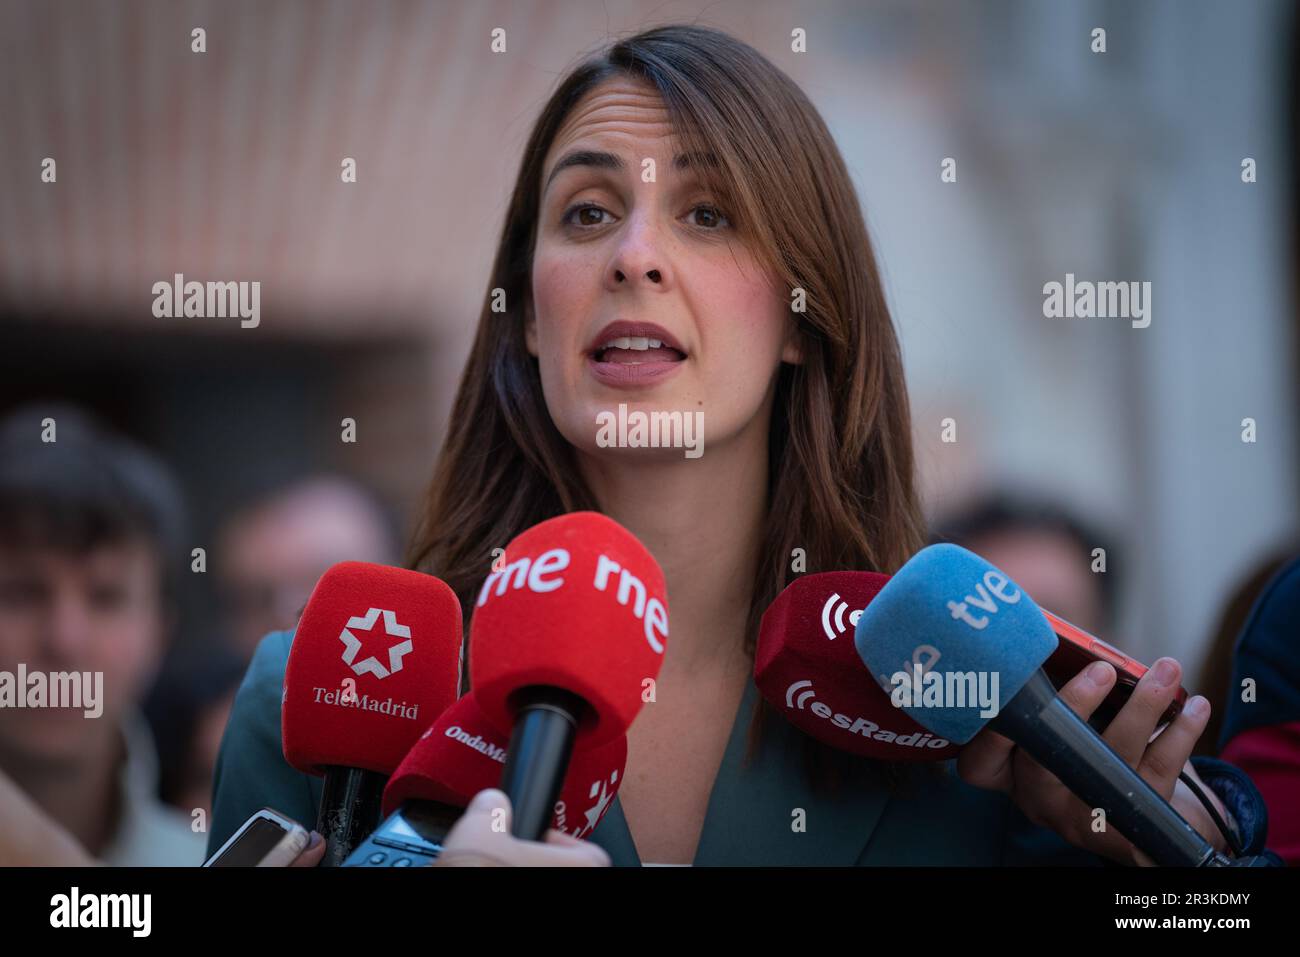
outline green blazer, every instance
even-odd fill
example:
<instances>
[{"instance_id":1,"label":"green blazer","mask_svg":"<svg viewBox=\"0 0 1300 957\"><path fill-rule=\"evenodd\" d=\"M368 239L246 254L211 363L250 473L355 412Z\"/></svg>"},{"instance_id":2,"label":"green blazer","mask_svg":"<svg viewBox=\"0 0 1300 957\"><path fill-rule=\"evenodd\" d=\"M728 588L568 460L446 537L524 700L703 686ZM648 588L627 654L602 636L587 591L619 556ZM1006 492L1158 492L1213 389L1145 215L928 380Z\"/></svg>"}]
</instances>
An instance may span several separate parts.
<instances>
[{"instance_id":1,"label":"green blazer","mask_svg":"<svg viewBox=\"0 0 1300 957\"><path fill-rule=\"evenodd\" d=\"M761 746L752 763L744 764L748 725L759 695L752 681L747 686L710 796L694 865L962 865L1103 864L1100 858L1072 846L1048 830L1032 825L1005 795L971 787L958 779L950 763L912 767L892 789L881 780L878 763L865 759L853 763L851 776L834 794L811 789L803 769L804 737L794 727L779 719L765 722ZM208 849L210 855L255 811L269 806L310 827L316 817L323 779L294 770L282 757L280 711L283 678L293 632L270 633L259 644L236 698L215 769L213 816ZM617 797L590 839L608 852L614 865L635 866L641 864Z\"/></svg>"}]
</instances>

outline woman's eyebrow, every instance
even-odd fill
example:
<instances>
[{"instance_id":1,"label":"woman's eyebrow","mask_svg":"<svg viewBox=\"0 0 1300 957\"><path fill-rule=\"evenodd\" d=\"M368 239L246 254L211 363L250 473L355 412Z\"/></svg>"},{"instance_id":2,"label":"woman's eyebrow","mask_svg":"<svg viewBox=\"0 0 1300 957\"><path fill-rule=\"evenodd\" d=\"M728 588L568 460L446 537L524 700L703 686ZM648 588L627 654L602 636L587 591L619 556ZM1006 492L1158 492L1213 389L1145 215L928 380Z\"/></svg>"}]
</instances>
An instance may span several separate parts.
<instances>
[{"instance_id":1,"label":"woman's eyebrow","mask_svg":"<svg viewBox=\"0 0 1300 957\"><path fill-rule=\"evenodd\" d=\"M626 165L620 156L608 152L593 150L576 150L568 153L555 163L547 180L546 189L559 173L568 168L581 166L612 170L618 172L624 171ZM676 170L683 171L697 165L718 166L718 161L713 153L678 154L672 162Z\"/></svg>"},{"instance_id":2,"label":"woman's eyebrow","mask_svg":"<svg viewBox=\"0 0 1300 957\"><path fill-rule=\"evenodd\" d=\"M621 171L626 167L622 158L613 153L591 150L575 150L567 154L557 161L552 169L547 181L547 189L559 173L568 168L582 166Z\"/></svg>"}]
</instances>

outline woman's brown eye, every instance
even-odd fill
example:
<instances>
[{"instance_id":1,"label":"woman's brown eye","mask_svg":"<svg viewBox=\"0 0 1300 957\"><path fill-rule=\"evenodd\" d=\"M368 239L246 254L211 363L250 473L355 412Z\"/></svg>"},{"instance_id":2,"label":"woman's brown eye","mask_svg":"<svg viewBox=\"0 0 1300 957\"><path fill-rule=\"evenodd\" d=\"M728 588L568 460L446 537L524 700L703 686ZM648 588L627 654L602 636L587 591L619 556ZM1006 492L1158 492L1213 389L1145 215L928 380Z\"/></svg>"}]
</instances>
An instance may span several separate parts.
<instances>
[{"instance_id":1,"label":"woman's brown eye","mask_svg":"<svg viewBox=\"0 0 1300 957\"><path fill-rule=\"evenodd\" d=\"M703 216L703 220L700 220L697 215L697 224L705 228L714 229L719 227L727 222L725 216L715 207L708 205L702 205L697 207L692 211Z\"/></svg>"},{"instance_id":2,"label":"woman's brown eye","mask_svg":"<svg viewBox=\"0 0 1300 957\"><path fill-rule=\"evenodd\" d=\"M573 207L568 210L563 217L563 222L574 223L575 213L578 221L574 224L581 226L588 227L602 224L600 218L605 212L602 208L594 205L587 204ZM584 214L595 214L595 220L585 219Z\"/></svg>"}]
</instances>

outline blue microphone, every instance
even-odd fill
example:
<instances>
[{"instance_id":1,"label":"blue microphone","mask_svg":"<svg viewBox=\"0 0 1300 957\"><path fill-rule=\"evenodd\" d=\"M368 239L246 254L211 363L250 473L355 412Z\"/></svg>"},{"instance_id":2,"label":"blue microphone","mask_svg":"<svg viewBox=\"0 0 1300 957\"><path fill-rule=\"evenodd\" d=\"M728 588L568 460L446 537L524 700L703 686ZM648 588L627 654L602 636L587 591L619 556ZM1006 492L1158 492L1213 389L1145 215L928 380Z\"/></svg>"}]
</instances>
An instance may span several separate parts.
<instances>
[{"instance_id":1,"label":"blue microphone","mask_svg":"<svg viewBox=\"0 0 1300 957\"><path fill-rule=\"evenodd\" d=\"M933 734L964 745L986 725L1015 742L1091 807L1101 807L1119 832L1160 866L1231 865L1230 861L1201 836L1060 697L1041 666L1056 648L1057 638L1035 602L1007 576L973 552L945 542L922 549L897 572L864 609L855 628L855 648L868 669L890 693L892 702Z\"/></svg>"}]
</instances>

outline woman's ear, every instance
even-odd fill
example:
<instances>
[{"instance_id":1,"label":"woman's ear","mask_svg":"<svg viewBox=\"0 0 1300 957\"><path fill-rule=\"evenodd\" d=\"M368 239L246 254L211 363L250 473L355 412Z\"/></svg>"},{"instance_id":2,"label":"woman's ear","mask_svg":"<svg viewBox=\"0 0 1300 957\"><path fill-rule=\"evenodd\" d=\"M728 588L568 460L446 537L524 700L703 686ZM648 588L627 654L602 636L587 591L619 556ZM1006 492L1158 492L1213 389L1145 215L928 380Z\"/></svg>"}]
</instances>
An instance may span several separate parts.
<instances>
[{"instance_id":1,"label":"woman's ear","mask_svg":"<svg viewBox=\"0 0 1300 957\"><path fill-rule=\"evenodd\" d=\"M538 354L535 317L533 310L531 300L525 302L525 319L524 317L526 347L529 353L532 357L537 358Z\"/></svg>"},{"instance_id":2,"label":"woman's ear","mask_svg":"<svg viewBox=\"0 0 1300 957\"><path fill-rule=\"evenodd\" d=\"M803 334L797 321L790 321L781 354L781 361L789 364L798 365L802 364L804 360L804 339Z\"/></svg>"}]
</instances>

